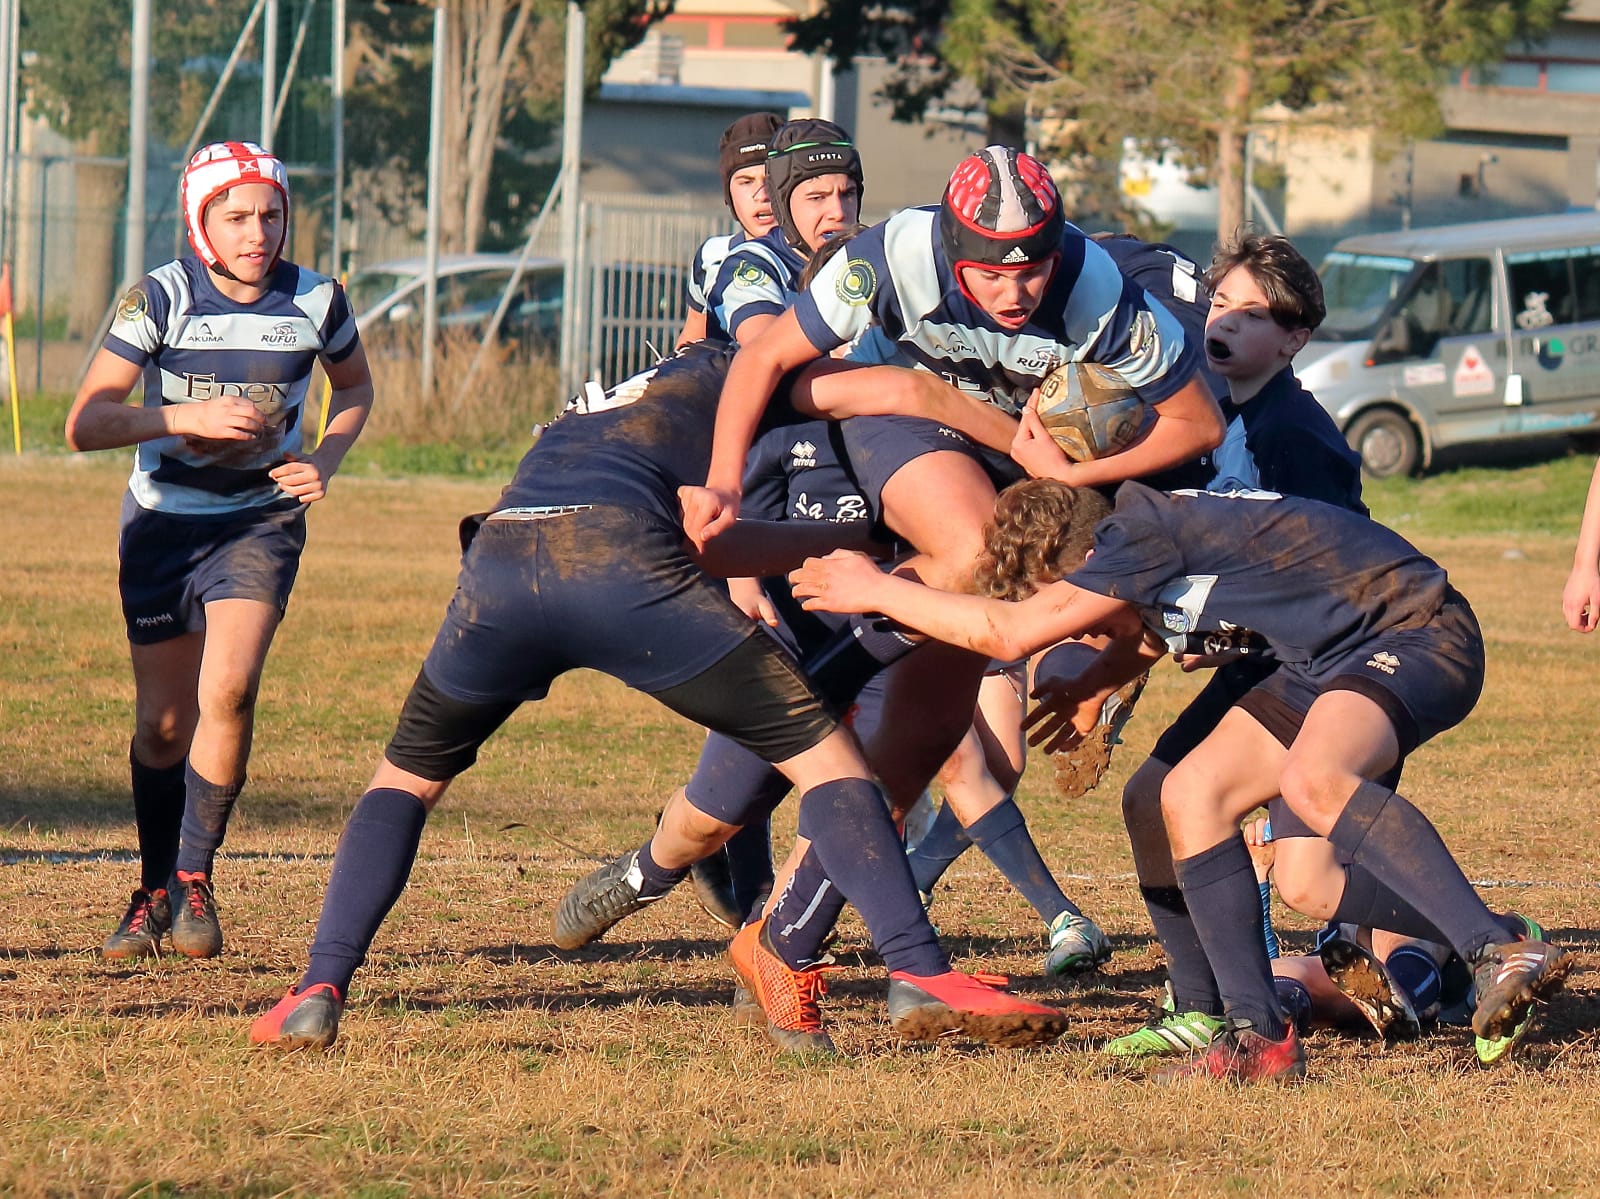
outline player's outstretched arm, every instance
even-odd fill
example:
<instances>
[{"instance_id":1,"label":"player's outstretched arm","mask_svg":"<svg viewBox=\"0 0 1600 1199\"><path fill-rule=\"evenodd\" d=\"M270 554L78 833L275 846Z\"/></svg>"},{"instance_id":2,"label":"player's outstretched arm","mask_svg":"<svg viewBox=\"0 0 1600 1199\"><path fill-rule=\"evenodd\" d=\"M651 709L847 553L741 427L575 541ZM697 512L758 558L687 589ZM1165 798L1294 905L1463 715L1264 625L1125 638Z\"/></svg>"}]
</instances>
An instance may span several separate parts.
<instances>
[{"instance_id":1,"label":"player's outstretched arm","mask_svg":"<svg viewBox=\"0 0 1600 1199\"><path fill-rule=\"evenodd\" d=\"M325 433L315 451L303 457L290 456L286 462L269 472L284 493L307 505L323 498L330 481L367 421L374 396L373 383L363 347L358 343L353 352L337 364L323 362L332 388L329 400L329 415Z\"/></svg>"},{"instance_id":2,"label":"player's outstretched arm","mask_svg":"<svg viewBox=\"0 0 1600 1199\"><path fill-rule=\"evenodd\" d=\"M805 609L845 614L878 613L943 642L1006 661L1022 658L1048 645L1093 633L1125 630L1129 604L1089 592L1062 581L1046 585L1024 600L1015 602L952 593L931 588L902 575L883 572L864 555L839 552L808 560L788 577Z\"/></svg>"},{"instance_id":3,"label":"player's outstretched arm","mask_svg":"<svg viewBox=\"0 0 1600 1199\"><path fill-rule=\"evenodd\" d=\"M201 402L152 406L128 406L125 401L139 383L141 367L102 347L96 355L76 395L64 427L67 446L80 452L129 446L173 435L211 441L244 441L256 437L265 427L263 418L251 401L237 397L219 397Z\"/></svg>"},{"instance_id":4,"label":"player's outstretched arm","mask_svg":"<svg viewBox=\"0 0 1600 1199\"><path fill-rule=\"evenodd\" d=\"M795 383L790 400L800 412L836 420L865 415L900 415L920 417L953 428L985 446L1007 452L1017 431L1017 421L980 397L962 391L928 371L893 365L853 364L845 360L823 359L813 364Z\"/></svg>"},{"instance_id":5,"label":"player's outstretched arm","mask_svg":"<svg viewBox=\"0 0 1600 1199\"><path fill-rule=\"evenodd\" d=\"M1562 601L1563 613L1570 628L1583 633L1593 632L1600 623L1600 461L1597 461L1587 494L1573 566L1565 585Z\"/></svg>"}]
</instances>

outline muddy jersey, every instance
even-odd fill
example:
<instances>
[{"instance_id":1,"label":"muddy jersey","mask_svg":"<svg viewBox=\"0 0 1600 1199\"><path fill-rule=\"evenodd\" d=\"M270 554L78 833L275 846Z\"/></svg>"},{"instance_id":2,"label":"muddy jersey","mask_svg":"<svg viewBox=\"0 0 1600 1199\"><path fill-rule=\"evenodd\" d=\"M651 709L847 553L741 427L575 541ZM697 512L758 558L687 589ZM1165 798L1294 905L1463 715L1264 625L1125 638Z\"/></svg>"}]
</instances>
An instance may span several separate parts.
<instances>
[{"instance_id":1,"label":"muddy jersey","mask_svg":"<svg viewBox=\"0 0 1600 1199\"><path fill-rule=\"evenodd\" d=\"M632 507L652 512L675 524L680 520L677 487L703 485L709 468L716 412L721 389L733 352L731 347L694 343L658 364L572 407L547 426L521 462L496 507L583 505ZM775 400L761 426L763 430L796 418L785 402Z\"/></svg>"},{"instance_id":2,"label":"muddy jersey","mask_svg":"<svg viewBox=\"0 0 1600 1199\"><path fill-rule=\"evenodd\" d=\"M1197 367L1197 351L1167 309L1122 274L1108 254L1070 224L1064 230L1058 266L1038 309L1022 329L1006 330L962 294L941 246L937 207L905 210L856 236L793 302L806 338L822 353L853 341L875 324L879 331L852 350L851 358L864 361L869 346L894 347L894 362L931 371L962 390L978 394L1010 414L1019 413L1030 394L1054 368L1068 361L1095 361L1119 371L1149 404L1161 403L1188 382Z\"/></svg>"},{"instance_id":3,"label":"muddy jersey","mask_svg":"<svg viewBox=\"0 0 1600 1199\"><path fill-rule=\"evenodd\" d=\"M1207 489L1217 491L1257 488L1320 500L1366 515L1368 510L1361 498L1361 456L1351 449L1326 410L1302 387L1290 367L1283 368L1248 403L1236 404L1224 395L1219 396L1226 426L1224 441L1209 457L1216 476Z\"/></svg>"},{"instance_id":4,"label":"muddy jersey","mask_svg":"<svg viewBox=\"0 0 1600 1199\"><path fill-rule=\"evenodd\" d=\"M686 301L689 311L703 313L707 311L708 293L716 278L717 271L729 252L733 244L744 239L746 235L742 232L712 236L703 242L691 263L685 285Z\"/></svg>"},{"instance_id":5,"label":"muddy jersey","mask_svg":"<svg viewBox=\"0 0 1600 1199\"><path fill-rule=\"evenodd\" d=\"M179 515L218 515L259 507L284 498L268 471L302 449L302 412L314 365L319 356L334 364L346 359L358 345L356 325L339 282L286 262L278 265L262 298L245 306L218 291L208 270L192 255L164 265L147 275L120 300L104 348L142 368L144 407L200 402L220 395L251 399L266 421L266 432L251 441L197 445L175 435L138 444L128 489L141 507Z\"/></svg>"},{"instance_id":6,"label":"muddy jersey","mask_svg":"<svg viewBox=\"0 0 1600 1199\"><path fill-rule=\"evenodd\" d=\"M733 340L733 332L749 317L761 315L779 316L792 304L806 260L790 246L781 230L776 228L760 238L743 240L733 245L717 270L714 282L707 294L707 334L711 337Z\"/></svg>"},{"instance_id":7,"label":"muddy jersey","mask_svg":"<svg viewBox=\"0 0 1600 1199\"><path fill-rule=\"evenodd\" d=\"M850 522L871 519L873 514L857 480L849 468L840 423L821 419L773 428L755 440L747 457L740 512L745 519Z\"/></svg>"},{"instance_id":8,"label":"muddy jersey","mask_svg":"<svg viewBox=\"0 0 1600 1199\"><path fill-rule=\"evenodd\" d=\"M1223 494L1199 492L1163 493L1130 481L1118 490L1114 513L1096 527L1093 556L1065 578L1077 587L1134 604L1148 627L1176 652L1196 652L1197 640L1213 653L1232 648L1269 649L1277 660L1318 674L1381 632L1422 626L1439 611L1449 586L1445 570L1391 530L1353 512L1321 502L1260 491Z\"/></svg>"}]
</instances>

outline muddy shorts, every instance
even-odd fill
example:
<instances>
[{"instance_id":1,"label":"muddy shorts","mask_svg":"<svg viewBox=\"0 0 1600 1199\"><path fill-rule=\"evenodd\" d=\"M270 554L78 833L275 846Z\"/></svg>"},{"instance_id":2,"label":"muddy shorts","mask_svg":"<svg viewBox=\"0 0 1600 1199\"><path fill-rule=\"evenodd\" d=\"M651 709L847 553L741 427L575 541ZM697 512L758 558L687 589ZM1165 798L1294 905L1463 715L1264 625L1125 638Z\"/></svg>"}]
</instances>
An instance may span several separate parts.
<instances>
[{"instance_id":1,"label":"muddy shorts","mask_svg":"<svg viewBox=\"0 0 1600 1199\"><path fill-rule=\"evenodd\" d=\"M119 587L129 642L141 645L154 644L205 628L204 604L221 599L250 599L273 605L281 616L286 609L306 540L305 507L252 509L224 518L191 518L145 509L125 492L121 510Z\"/></svg>"},{"instance_id":2,"label":"muddy shorts","mask_svg":"<svg viewBox=\"0 0 1600 1199\"><path fill-rule=\"evenodd\" d=\"M836 725L792 658L729 601L724 585L701 572L689 558L681 529L658 515L630 507L581 507L542 519L486 521L464 559L457 591L404 709L387 757L398 766L435 781L455 777L475 760L477 749L521 702L545 698L554 679L574 668L596 669L652 696L693 722L720 732L765 761L782 761L818 744Z\"/></svg>"}]
</instances>

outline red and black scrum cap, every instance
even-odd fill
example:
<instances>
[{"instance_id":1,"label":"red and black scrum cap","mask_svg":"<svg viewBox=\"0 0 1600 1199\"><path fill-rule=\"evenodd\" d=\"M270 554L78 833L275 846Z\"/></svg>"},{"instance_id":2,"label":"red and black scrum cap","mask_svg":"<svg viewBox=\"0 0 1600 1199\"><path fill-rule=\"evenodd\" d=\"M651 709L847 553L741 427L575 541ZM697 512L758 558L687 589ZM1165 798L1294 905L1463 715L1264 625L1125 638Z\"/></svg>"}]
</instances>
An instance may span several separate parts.
<instances>
[{"instance_id":1,"label":"red and black scrum cap","mask_svg":"<svg viewBox=\"0 0 1600 1199\"><path fill-rule=\"evenodd\" d=\"M985 147L962 161L955 169L944 194L940 215L941 241L949 261L959 280L961 267L974 266L990 270L1022 269L1058 255L1065 222L1061 198L1049 171L1037 159L1007 146Z\"/></svg>"}]
</instances>

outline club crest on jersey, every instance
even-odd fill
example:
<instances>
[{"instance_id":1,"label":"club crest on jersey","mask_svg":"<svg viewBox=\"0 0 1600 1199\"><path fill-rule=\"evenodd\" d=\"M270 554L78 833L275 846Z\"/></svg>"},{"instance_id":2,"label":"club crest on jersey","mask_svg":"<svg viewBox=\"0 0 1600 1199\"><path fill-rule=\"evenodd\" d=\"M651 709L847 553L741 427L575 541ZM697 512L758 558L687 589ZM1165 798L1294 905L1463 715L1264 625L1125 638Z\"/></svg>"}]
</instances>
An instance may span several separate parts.
<instances>
[{"instance_id":1,"label":"club crest on jersey","mask_svg":"<svg viewBox=\"0 0 1600 1199\"><path fill-rule=\"evenodd\" d=\"M136 286L127 291L118 303L117 312L118 319L125 321L135 321L144 316L148 309L148 299L142 287Z\"/></svg>"},{"instance_id":2,"label":"club crest on jersey","mask_svg":"<svg viewBox=\"0 0 1600 1199\"><path fill-rule=\"evenodd\" d=\"M859 260L851 260L839 277L836 284L836 292L840 300L850 306L861 306L867 304L875 294L877 282L875 272L869 263Z\"/></svg>"},{"instance_id":3,"label":"club crest on jersey","mask_svg":"<svg viewBox=\"0 0 1600 1199\"><path fill-rule=\"evenodd\" d=\"M769 281L769 275L757 264L750 261L743 261L736 269L734 275L734 281L738 286L749 288L761 286Z\"/></svg>"},{"instance_id":4,"label":"club crest on jersey","mask_svg":"<svg viewBox=\"0 0 1600 1199\"><path fill-rule=\"evenodd\" d=\"M1397 656L1385 651L1378 651L1367 661L1366 666L1394 676L1401 664L1400 660Z\"/></svg>"}]
</instances>

